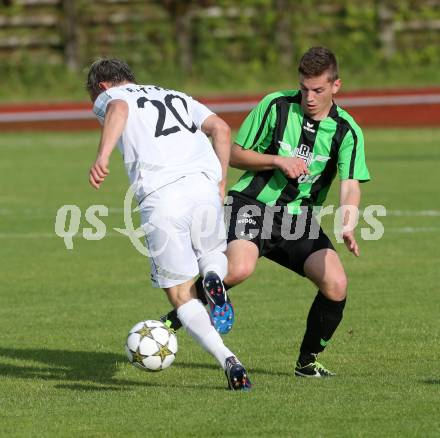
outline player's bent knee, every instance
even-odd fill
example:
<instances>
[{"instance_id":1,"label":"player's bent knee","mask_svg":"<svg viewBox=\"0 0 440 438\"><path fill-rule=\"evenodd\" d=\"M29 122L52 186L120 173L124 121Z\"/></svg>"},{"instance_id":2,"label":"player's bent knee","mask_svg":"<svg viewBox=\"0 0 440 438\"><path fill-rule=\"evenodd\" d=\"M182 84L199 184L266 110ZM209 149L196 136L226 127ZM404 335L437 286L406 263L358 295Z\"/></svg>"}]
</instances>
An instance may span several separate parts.
<instances>
[{"instance_id":1,"label":"player's bent knee","mask_svg":"<svg viewBox=\"0 0 440 438\"><path fill-rule=\"evenodd\" d=\"M348 284L347 277L344 275L340 275L333 280L334 282L332 286L333 296L333 300L337 301L341 301L345 299L347 294L347 288Z\"/></svg>"},{"instance_id":2,"label":"player's bent knee","mask_svg":"<svg viewBox=\"0 0 440 438\"><path fill-rule=\"evenodd\" d=\"M233 265L234 266L229 265L228 275L225 279L225 283L231 286L240 283L249 277L253 273L255 266L245 262L241 262Z\"/></svg>"},{"instance_id":3,"label":"player's bent knee","mask_svg":"<svg viewBox=\"0 0 440 438\"><path fill-rule=\"evenodd\" d=\"M334 301L341 301L345 299L347 295L347 290L348 282L347 278L345 274L341 274L327 281L321 286L321 290L324 295L328 298Z\"/></svg>"}]
</instances>

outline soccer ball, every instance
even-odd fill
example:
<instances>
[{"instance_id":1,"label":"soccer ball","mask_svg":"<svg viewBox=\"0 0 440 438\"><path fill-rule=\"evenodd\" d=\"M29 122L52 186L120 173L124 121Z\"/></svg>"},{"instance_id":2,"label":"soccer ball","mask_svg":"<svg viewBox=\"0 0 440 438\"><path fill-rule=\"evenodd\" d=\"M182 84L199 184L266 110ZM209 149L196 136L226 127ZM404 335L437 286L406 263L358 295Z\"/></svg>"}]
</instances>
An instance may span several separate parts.
<instances>
[{"instance_id":1,"label":"soccer ball","mask_svg":"<svg viewBox=\"0 0 440 438\"><path fill-rule=\"evenodd\" d=\"M146 371L160 371L170 366L173 362L178 349L177 338L173 330L164 325L161 321L147 320L138 323L130 330L126 342L125 348L130 363L139 368Z\"/></svg>"}]
</instances>

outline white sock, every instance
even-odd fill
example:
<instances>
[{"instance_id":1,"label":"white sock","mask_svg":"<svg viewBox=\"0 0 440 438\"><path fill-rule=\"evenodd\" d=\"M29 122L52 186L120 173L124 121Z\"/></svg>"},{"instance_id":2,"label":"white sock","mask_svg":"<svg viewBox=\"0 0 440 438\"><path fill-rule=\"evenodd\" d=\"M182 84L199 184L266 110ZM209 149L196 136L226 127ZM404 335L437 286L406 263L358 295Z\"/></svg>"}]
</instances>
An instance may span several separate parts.
<instances>
[{"instance_id":1,"label":"white sock","mask_svg":"<svg viewBox=\"0 0 440 438\"><path fill-rule=\"evenodd\" d=\"M222 282L227 273L228 265L227 258L223 252L217 251L219 252L213 252L202 255L198 262L200 274L204 277L208 271L214 271L219 276Z\"/></svg>"},{"instance_id":2,"label":"white sock","mask_svg":"<svg viewBox=\"0 0 440 438\"><path fill-rule=\"evenodd\" d=\"M209 353L215 357L224 370L225 359L234 355L224 344L222 339L211 323L209 315L199 299L192 299L178 308L177 313L178 317L189 334L194 339Z\"/></svg>"}]
</instances>

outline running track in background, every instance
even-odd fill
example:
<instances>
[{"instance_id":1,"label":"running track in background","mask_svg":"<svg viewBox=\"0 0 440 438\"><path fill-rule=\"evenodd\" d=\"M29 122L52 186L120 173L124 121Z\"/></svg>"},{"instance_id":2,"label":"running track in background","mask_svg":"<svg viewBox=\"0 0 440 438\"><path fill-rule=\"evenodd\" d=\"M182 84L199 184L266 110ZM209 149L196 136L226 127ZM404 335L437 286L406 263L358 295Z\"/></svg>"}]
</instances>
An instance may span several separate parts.
<instances>
[{"instance_id":1,"label":"running track in background","mask_svg":"<svg viewBox=\"0 0 440 438\"><path fill-rule=\"evenodd\" d=\"M338 94L335 102L349 112L362 127L429 127L440 126L440 88L424 88L419 89L363 91ZM99 125L91 111L91 104L87 102L81 103L40 103L0 105L0 131L12 131L35 130L51 131L56 130L85 130L98 129ZM224 119L234 128L238 128L246 115L257 103L263 95L254 96L216 97L205 98L199 97L200 101L204 103Z\"/></svg>"}]
</instances>

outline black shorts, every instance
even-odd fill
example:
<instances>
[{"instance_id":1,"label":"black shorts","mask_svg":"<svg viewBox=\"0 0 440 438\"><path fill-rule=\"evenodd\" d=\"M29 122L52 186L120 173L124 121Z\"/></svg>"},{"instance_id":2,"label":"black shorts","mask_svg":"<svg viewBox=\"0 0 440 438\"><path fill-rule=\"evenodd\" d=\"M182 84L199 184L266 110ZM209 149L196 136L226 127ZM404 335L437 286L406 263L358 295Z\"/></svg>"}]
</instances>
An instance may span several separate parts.
<instances>
[{"instance_id":1,"label":"black shorts","mask_svg":"<svg viewBox=\"0 0 440 438\"><path fill-rule=\"evenodd\" d=\"M333 245L313 215L311 208L302 208L302 215L291 215L284 208L267 206L253 199L245 197L237 192L229 192L229 201L225 207L225 217L228 230L228 243L239 239L251 241L259 248L259 257L265 257L305 277L304 264L308 257L315 252L322 249L334 249Z\"/></svg>"}]
</instances>

